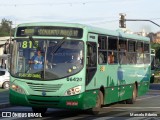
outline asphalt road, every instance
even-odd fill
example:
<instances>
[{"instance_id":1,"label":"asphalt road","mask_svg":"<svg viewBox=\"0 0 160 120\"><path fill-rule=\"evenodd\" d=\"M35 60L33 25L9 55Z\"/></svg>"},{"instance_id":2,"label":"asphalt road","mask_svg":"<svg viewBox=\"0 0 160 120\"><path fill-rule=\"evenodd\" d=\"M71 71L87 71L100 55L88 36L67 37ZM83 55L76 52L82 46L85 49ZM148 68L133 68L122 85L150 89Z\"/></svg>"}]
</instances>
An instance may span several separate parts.
<instances>
[{"instance_id":1,"label":"asphalt road","mask_svg":"<svg viewBox=\"0 0 160 120\"><path fill-rule=\"evenodd\" d=\"M11 113L12 117L8 118L9 117L1 117L0 119L9 120L25 120L23 119L29 120L27 119L38 120L40 119L45 120L141 120L139 119L143 120L147 119L148 120L153 119L151 120L156 120L160 119L160 91L152 90L151 92L151 90L145 95L137 98L137 100L135 104L131 104L117 103L105 106L99 111L101 111L99 115L92 115L86 112L82 111L75 111L56 109L48 109L48 110L45 116L36 118L30 117L17 117L13 116L16 115L13 113L25 114L32 113L32 112L31 108L27 107L12 107L8 108L0 109L0 114L2 114L2 112L7 112Z\"/></svg>"},{"instance_id":2,"label":"asphalt road","mask_svg":"<svg viewBox=\"0 0 160 120\"><path fill-rule=\"evenodd\" d=\"M0 92L0 104L4 103L8 103L9 101L9 90L4 90L6 91Z\"/></svg>"}]
</instances>

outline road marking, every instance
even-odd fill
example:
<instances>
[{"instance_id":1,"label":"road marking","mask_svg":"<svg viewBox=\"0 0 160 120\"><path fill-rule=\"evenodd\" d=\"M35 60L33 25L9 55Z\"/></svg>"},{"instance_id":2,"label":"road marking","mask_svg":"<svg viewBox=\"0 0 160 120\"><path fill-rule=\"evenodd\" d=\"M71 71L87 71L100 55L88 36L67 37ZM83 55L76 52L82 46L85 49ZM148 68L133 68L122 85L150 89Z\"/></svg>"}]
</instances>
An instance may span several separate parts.
<instances>
[{"instance_id":1,"label":"road marking","mask_svg":"<svg viewBox=\"0 0 160 120\"><path fill-rule=\"evenodd\" d=\"M133 108L138 109L151 108L160 108L160 107L125 107L121 106L123 107L102 107L105 108Z\"/></svg>"},{"instance_id":2,"label":"road marking","mask_svg":"<svg viewBox=\"0 0 160 120\"><path fill-rule=\"evenodd\" d=\"M152 120L152 118L154 117L149 118L147 117L139 117L135 116L137 117L131 117L126 120L141 120L145 119L146 120ZM157 120L155 119L153 119L153 120Z\"/></svg>"},{"instance_id":3,"label":"road marking","mask_svg":"<svg viewBox=\"0 0 160 120\"><path fill-rule=\"evenodd\" d=\"M160 95L156 95L156 96L147 97L145 98L138 99L135 101L145 100L143 99L148 99L156 97L159 97Z\"/></svg>"},{"instance_id":4,"label":"road marking","mask_svg":"<svg viewBox=\"0 0 160 120\"><path fill-rule=\"evenodd\" d=\"M9 102L3 102L5 103L0 103L1 104L9 104Z\"/></svg>"}]
</instances>

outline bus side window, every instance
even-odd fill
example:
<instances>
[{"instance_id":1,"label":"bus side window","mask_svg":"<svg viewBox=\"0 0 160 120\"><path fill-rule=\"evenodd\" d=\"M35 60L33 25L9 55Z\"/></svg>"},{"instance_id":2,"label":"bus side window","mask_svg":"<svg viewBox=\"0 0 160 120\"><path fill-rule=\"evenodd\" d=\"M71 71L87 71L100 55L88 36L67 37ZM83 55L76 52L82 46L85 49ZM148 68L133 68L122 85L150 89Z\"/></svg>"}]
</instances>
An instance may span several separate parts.
<instances>
[{"instance_id":1,"label":"bus side window","mask_svg":"<svg viewBox=\"0 0 160 120\"><path fill-rule=\"evenodd\" d=\"M88 47L87 52L88 50L87 56L87 60L88 58L87 63L90 68L91 67L96 67L97 63L97 57L96 44L92 43L90 44L88 44Z\"/></svg>"},{"instance_id":2,"label":"bus side window","mask_svg":"<svg viewBox=\"0 0 160 120\"><path fill-rule=\"evenodd\" d=\"M144 43L144 62L145 64L149 64L150 62L150 54L149 43Z\"/></svg>"},{"instance_id":3,"label":"bus side window","mask_svg":"<svg viewBox=\"0 0 160 120\"><path fill-rule=\"evenodd\" d=\"M87 62L86 77L86 85L92 80L97 70L97 44L93 42L88 42L87 45Z\"/></svg>"},{"instance_id":4,"label":"bus side window","mask_svg":"<svg viewBox=\"0 0 160 120\"><path fill-rule=\"evenodd\" d=\"M128 63L131 64L136 64L137 59L136 58L136 41L132 40L128 40L128 55L127 53Z\"/></svg>"},{"instance_id":5,"label":"bus side window","mask_svg":"<svg viewBox=\"0 0 160 120\"><path fill-rule=\"evenodd\" d=\"M113 64L114 62L114 56L113 52L108 52L108 62L109 64Z\"/></svg>"},{"instance_id":6,"label":"bus side window","mask_svg":"<svg viewBox=\"0 0 160 120\"><path fill-rule=\"evenodd\" d=\"M108 64L114 64L118 63L118 54L117 56L118 51L117 53L118 47L117 46L118 42L118 38L116 37L108 37L108 57L107 58Z\"/></svg>"},{"instance_id":7,"label":"bus side window","mask_svg":"<svg viewBox=\"0 0 160 120\"><path fill-rule=\"evenodd\" d=\"M144 54L143 43L142 42L138 42L137 45L137 64L143 64L144 62Z\"/></svg>"},{"instance_id":8,"label":"bus side window","mask_svg":"<svg viewBox=\"0 0 160 120\"><path fill-rule=\"evenodd\" d=\"M127 54L127 43L126 45L127 41L123 40L120 40L119 43L119 47L118 45L119 49L119 63L122 64L127 64L128 63Z\"/></svg>"},{"instance_id":9,"label":"bus side window","mask_svg":"<svg viewBox=\"0 0 160 120\"><path fill-rule=\"evenodd\" d=\"M105 36L101 36L101 34L98 38L98 63L101 64L106 64L107 62L107 37Z\"/></svg>"},{"instance_id":10,"label":"bus side window","mask_svg":"<svg viewBox=\"0 0 160 120\"><path fill-rule=\"evenodd\" d=\"M107 52L105 51L99 51L98 54L98 63L101 64L106 64L107 62Z\"/></svg>"}]
</instances>

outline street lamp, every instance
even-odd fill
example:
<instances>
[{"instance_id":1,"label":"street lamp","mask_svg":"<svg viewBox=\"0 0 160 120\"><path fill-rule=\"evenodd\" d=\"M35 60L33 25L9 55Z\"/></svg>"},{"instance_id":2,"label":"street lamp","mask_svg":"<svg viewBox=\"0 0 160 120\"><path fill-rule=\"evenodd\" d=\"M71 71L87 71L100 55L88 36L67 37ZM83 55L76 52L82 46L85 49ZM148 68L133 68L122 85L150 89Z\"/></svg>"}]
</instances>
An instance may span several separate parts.
<instances>
[{"instance_id":1,"label":"street lamp","mask_svg":"<svg viewBox=\"0 0 160 120\"><path fill-rule=\"evenodd\" d=\"M120 15L119 24L120 28L126 28L126 21L145 21L150 22L154 24L159 27L160 27L160 25L156 23L151 20L143 19L127 19L125 18L126 14L122 13L118 14Z\"/></svg>"},{"instance_id":2,"label":"street lamp","mask_svg":"<svg viewBox=\"0 0 160 120\"><path fill-rule=\"evenodd\" d=\"M126 14L120 13L119 16L120 16L119 23L119 27L122 28L126 28L126 19L125 18Z\"/></svg>"}]
</instances>

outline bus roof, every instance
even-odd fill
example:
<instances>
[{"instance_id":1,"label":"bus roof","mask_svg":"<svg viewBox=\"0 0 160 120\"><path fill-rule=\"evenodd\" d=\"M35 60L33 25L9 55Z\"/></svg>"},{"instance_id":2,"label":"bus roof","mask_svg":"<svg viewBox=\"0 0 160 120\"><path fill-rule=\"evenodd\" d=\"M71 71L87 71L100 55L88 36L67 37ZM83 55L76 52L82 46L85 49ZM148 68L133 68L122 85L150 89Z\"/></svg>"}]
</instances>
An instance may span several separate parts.
<instances>
[{"instance_id":1,"label":"bus roof","mask_svg":"<svg viewBox=\"0 0 160 120\"><path fill-rule=\"evenodd\" d=\"M147 37L142 36L135 34L130 34L126 33L119 29L120 30L110 30L102 28L90 26L84 24L74 23L68 23L52 22L34 22L32 23L27 23L19 24L18 27L31 26L56 26L65 27L63 26L68 27L72 27L81 28L91 33L96 33L104 35L114 36L119 37L130 39L134 39L139 40L149 41L150 39Z\"/></svg>"}]
</instances>

